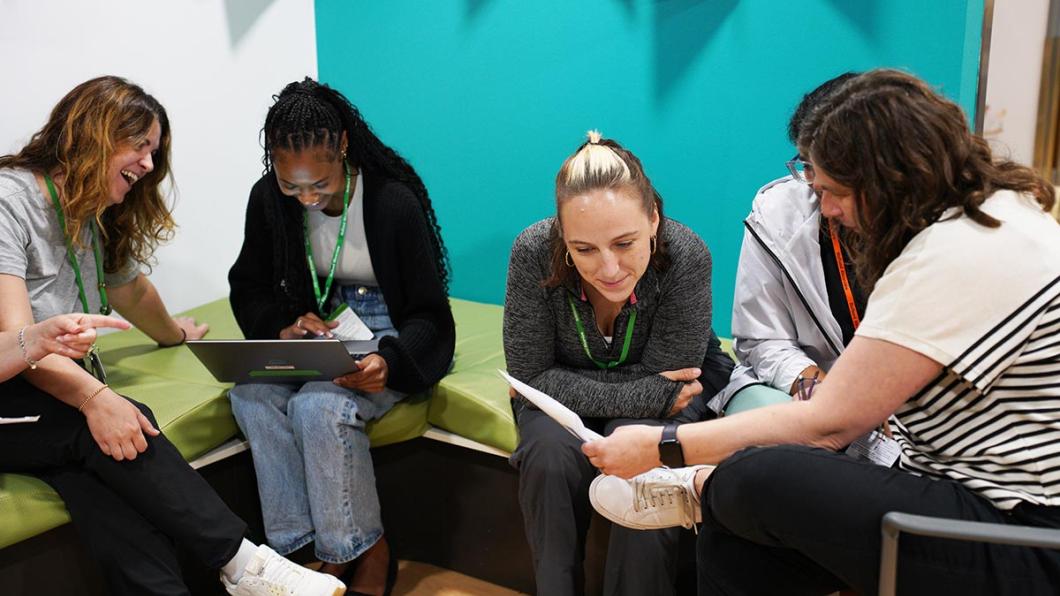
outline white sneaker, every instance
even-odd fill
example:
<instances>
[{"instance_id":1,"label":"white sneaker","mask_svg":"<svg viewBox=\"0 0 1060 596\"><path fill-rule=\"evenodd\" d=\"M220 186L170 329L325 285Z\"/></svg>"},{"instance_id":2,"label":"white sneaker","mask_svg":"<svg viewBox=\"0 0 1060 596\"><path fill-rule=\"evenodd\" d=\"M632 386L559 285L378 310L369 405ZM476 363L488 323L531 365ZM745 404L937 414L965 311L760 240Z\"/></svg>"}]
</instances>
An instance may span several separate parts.
<instances>
[{"instance_id":1,"label":"white sneaker","mask_svg":"<svg viewBox=\"0 0 1060 596\"><path fill-rule=\"evenodd\" d=\"M591 504L602 516L615 523L633 529L649 530L680 526L689 529L701 521L700 503L693 482L698 470L714 466L699 465L673 469L663 467L654 469L627 480L616 476L600 475L593 480L589 490Z\"/></svg>"},{"instance_id":2,"label":"white sneaker","mask_svg":"<svg viewBox=\"0 0 1060 596\"><path fill-rule=\"evenodd\" d=\"M343 596L347 588L338 578L300 566L281 556L266 545L260 545L237 583L230 582L222 572L221 580L229 594L241 596Z\"/></svg>"}]
</instances>

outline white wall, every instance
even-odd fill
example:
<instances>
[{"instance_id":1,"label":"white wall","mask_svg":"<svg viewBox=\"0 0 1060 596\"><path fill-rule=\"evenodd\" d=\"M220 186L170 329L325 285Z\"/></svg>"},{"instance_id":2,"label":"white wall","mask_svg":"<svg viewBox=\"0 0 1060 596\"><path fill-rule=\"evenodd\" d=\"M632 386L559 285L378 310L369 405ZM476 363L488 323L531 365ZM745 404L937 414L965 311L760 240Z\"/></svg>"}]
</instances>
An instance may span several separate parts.
<instances>
[{"instance_id":1,"label":"white wall","mask_svg":"<svg viewBox=\"0 0 1060 596\"><path fill-rule=\"evenodd\" d=\"M1043 52L1047 26L1049 0L994 0L994 13L987 78L986 105L983 134L998 152L1026 165L1032 165L1035 137Z\"/></svg>"},{"instance_id":2,"label":"white wall","mask_svg":"<svg viewBox=\"0 0 1060 596\"><path fill-rule=\"evenodd\" d=\"M288 82L317 73L313 0L50 0L0 0L0 55L5 56L0 106L0 153L16 151L43 124L52 106L73 86L96 75L111 74L126 77L144 87L166 107L173 128L173 171L177 188L174 217L179 227L176 238L157 252L158 264L150 276L173 313L227 295L227 270L236 257L242 240L245 204L250 187L262 172L259 132L272 96Z\"/></svg>"}]
</instances>

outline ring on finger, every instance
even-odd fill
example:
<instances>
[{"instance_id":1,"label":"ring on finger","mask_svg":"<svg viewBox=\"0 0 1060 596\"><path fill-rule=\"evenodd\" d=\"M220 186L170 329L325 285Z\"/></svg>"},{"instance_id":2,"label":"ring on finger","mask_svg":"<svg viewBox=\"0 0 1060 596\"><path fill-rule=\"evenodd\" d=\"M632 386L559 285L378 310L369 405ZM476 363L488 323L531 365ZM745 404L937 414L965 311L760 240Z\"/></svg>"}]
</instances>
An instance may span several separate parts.
<instances>
[{"instance_id":1,"label":"ring on finger","mask_svg":"<svg viewBox=\"0 0 1060 596\"><path fill-rule=\"evenodd\" d=\"M300 329L304 329L302 325L302 321L300 317L296 320L295 326Z\"/></svg>"}]
</instances>

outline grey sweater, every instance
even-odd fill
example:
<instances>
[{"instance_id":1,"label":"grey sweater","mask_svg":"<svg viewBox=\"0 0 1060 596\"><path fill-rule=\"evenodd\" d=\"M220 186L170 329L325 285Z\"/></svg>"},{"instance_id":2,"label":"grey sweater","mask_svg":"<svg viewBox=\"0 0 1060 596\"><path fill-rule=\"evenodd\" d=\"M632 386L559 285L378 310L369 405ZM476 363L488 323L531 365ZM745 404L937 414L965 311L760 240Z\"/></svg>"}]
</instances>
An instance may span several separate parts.
<instances>
[{"instance_id":1,"label":"grey sweater","mask_svg":"<svg viewBox=\"0 0 1060 596\"><path fill-rule=\"evenodd\" d=\"M711 256L705 244L692 230L673 220L666 219L662 236L673 261L668 270L660 273L650 266L635 287L636 304L625 304L614 322L615 338L609 346L599 331L591 304L580 299L581 289L574 284L545 289L541 284L549 275L549 235L554 218L547 218L528 227L514 241L509 264L503 328L505 356L509 374L550 395L583 417L618 418L662 418L669 412L683 384L661 377L660 372L698 366L731 370L732 362L722 353L711 327ZM566 295L571 295L584 325L590 351L597 361L617 360L621 352L623 338L632 308L638 310L627 361L613 369L601 370L587 356L581 344ZM715 370L717 378L703 383L708 397L727 380L727 370Z\"/></svg>"}]
</instances>

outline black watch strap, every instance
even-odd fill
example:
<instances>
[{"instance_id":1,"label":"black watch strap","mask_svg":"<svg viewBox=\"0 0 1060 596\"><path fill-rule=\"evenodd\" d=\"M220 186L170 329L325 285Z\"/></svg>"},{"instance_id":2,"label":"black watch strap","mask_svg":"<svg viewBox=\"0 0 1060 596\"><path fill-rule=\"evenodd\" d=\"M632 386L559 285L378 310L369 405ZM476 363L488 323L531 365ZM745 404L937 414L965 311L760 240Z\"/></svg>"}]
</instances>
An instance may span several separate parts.
<instances>
[{"instance_id":1,"label":"black watch strap","mask_svg":"<svg viewBox=\"0 0 1060 596\"><path fill-rule=\"evenodd\" d=\"M676 434L678 424L672 422L663 427L662 435L659 445L659 454L661 463L670 468L676 468L685 466L683 450Z\"/></svg>"}]
</instances>

